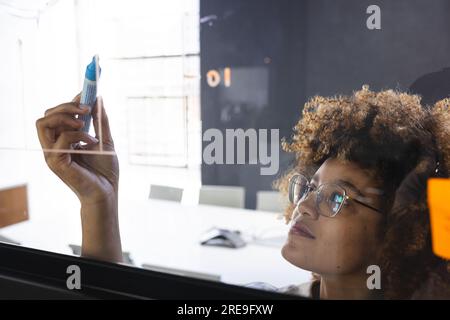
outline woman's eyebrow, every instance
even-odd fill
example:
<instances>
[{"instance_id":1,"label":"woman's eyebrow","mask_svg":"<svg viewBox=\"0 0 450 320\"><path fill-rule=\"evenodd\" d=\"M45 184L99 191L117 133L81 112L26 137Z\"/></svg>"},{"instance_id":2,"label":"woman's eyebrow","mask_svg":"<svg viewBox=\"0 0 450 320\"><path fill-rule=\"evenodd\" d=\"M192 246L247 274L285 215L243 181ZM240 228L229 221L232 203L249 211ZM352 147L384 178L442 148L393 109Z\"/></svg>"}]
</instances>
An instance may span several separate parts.
<instances>
[{"instance_id":1,"label":"woman's eyebrow","mask_svg":"<svg viewBox=\"0 0 450 320\"><path fill-rule=\"evenodd\" d=\"M365 197L361 191L352 183L348 181L340 179L338 179L334 181L336 182L334 183L340 184L346 186L351 189L355 192L360 196Z\"/></svg>"},{"instance_id":2,"label":"woman's eyebrow","mask_svg":"<svg viewBox=\"0 0 450 320\"><path fill-rule=\"evenodd\" d=\"M338 179L333 181L334 183L348 187L348 188L353 190L357 195L365 198L366 197L354 184L349 181L341 179ZM317 184L318 178L317 173L312 177L311 182L316 182Z\"/></svg>"}]
</instances>

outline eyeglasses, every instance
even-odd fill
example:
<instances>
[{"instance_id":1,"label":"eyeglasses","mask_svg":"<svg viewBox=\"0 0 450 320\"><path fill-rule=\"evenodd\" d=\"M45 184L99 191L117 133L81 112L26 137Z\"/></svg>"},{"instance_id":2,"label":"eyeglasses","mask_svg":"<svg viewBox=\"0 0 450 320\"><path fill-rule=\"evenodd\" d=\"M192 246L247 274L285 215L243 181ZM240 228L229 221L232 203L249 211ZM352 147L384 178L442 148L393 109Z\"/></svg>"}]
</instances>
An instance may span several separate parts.
<instances>
[{"instance_id":1,"label":"eyeglasses","mask_svg":"<svg viewBox=\"0 0 450 320\"><path fill-rule=\"evenodd\" d=\"M340 211L346 202L350 200L380 213L380 210L364 202L349 196L344 188L340 185L336 183L328 183L322 184L315 188L303 174L296 174L290 178L288 191L289 193L289 200L292 204L297 205L301 201L305 200L312 191L316 194L315 202L316 208L321 215L328 217L335 217Z\"/></svg>"}]
</instances>

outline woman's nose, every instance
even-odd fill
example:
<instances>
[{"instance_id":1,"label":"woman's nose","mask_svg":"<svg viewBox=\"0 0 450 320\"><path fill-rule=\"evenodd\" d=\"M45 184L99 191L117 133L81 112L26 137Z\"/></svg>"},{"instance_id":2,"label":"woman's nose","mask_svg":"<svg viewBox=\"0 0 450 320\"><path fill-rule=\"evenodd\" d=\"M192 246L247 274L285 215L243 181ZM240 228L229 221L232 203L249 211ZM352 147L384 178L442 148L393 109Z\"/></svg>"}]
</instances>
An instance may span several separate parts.
<instances>
[{"instance_id":1,"label":"woman's nose","mask_svg":"<svg viewBox=\"0 0 450 320\"><path fill-rule=\"evenodd\" d=\"M319 213L316 205L315 196L314 192L310 192L306 197L298 202L294 210L294 214L297 213L297 215L302 216L307 216L312 219L317 220L319 216Z\"/></svg>"}]
</instances>

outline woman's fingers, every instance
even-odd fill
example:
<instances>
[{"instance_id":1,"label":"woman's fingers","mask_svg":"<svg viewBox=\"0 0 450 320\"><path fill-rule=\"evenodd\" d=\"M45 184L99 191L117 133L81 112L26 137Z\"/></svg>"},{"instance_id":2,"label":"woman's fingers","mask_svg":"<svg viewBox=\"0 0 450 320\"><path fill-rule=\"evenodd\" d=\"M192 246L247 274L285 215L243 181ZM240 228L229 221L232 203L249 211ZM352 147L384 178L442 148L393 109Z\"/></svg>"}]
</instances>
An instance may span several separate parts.
<instances>
[{"instance_id":1,"label":"woman's fingers","mask_svg":"<svg viewBox=\"0 0 450 320\"><path fill-rule=\"evenodd\" d=\"M53 141L57 141L56 140L62 132L69 131L74 131L74 128L69 126L60 126L54 129L54 137Z\"/></svg>"},{"instance_id":2,"label":"woman's fingers","mask_svg":"<svg viewBox=\"0 0 450 320\"><path fill-rule=\"evenodd\" d=\"M60 113L56 114L53 114L49 116L39 119L36 124L39 130L40 129L56 129L57 127L66 126L70 127L74 129L81 129L84 124L85 123L81 120L72 118L72 117L66 114Z\"/></svg>"},{"instance_id":3,"label":"woman's fingers","mask_svg":"<svg viewBox=\"0 0 450 320\"><path fill-rule=\"evenodd\" d=\"M79 104L81 99L81 92L77 94L72 100L72 102Z\"/></svg>"},{"instance_id":4,"label":"woman's fingers","mask_svg":"<svg viewBox=\"0 0 450 320\"><path fill-rule=\"evenodd\" d=\"M66 131L61 133L53 147L55 149L57 149L66 150L71 148L72 144L83 142L89 144L93 144L98 143L98 140L87 133L82 131Z\"/></svg>"},{"instance_id":5,"label":"woman's fingers","mask_svg":"<svg viewBox=\"0 0 450 320\"><path fill-rule=\"evenodd\" d=\"M78 186L83 182L84 178L80 173L80 165L75 161L73 161L73 155L66 151L72 149L72 145L82 142L89 144L99 143L97 139L82 131L65 131L60 134L52 148L53 152L47 152L46 159L47 164L52 171L56 174L69 186Z\"/></svg>"},{"instance_id":6,"label":"woman's fingers","mask_svg":"<svg viewBox=\"0 0 450 320\"><path fill-rule=\"evenodd\" d=\"M43 148L48 149L52 148L52 146L56 141L57 136L55 133L56 130L61 127L68 127L74 130L78 130L82 128L85 122L73 118L67 114L63 113L56 113L43 118L41 118L36 121L36 125L40 142Z\"/></svg>"},{"instance_id":7,"label":"woman's fingers","mask_svg":"<svg viewBox=\"0 0 450 320\"><path fill-rule=\"evenodd\" d=\"M89 144L97 143L101 135L104 143L113 144L107 115L103 105L103 101L101 97L98 98L92 112L96 138L92 137L87 133L81 132L80 129L84 126L84 122L74 117L77 115L88 114L89 108L85 106L80 106L79 102L81 94L78 94L72 102L59 105L46 111L44 117L36 121L36 125L40 142L44 149L60 149L62 150L71 149L73 144L79 143L80 141Z\"/></svg>"},{"instance_id":8,"label":"woman's fingers","mask_svg":"<svg viewBox=\"0 0 450 320\"><path fill-rule=\"evenodd\" d=\"M101 128L102 143L109 143L113 146L113 141L110 129L109 122L103 103L102 97L98 97L95 106L92 111L93 122L96 136L96 138L100 140L100 130Z\"/></svg>"},{"instance_id":9,"label":"woman's fingers","mask_svg":"<svg viewBox=\"0 0 450 320\"><path fill-rule=\"evenodd\" d=\"M65 103L49 109L45 113L45 117L39 119L36 123L38 134L42 147L49 149L56 140L60 133L67 130L77 130L83 127L83 123L81 120L75 119L75 116L81 114L85 114L89 112L89 108L85 107L80 107L77 103L71 102L73 103Z\"/></svg>"},{"instance_id":10,"label":"woman's fingers","mask_svg":"<svg viewBox=\"0 0 450 320\"><path fill-rule=\"evenodd\" d=\"M70 114L74 116L78 114L85 114L89 112L89 108L85 106L81 106L77 103L76 102L72 102L70 103L65 103L49 109L45 111L45 117L58 113L65 113Z\"/></svg>"}]
</instances>

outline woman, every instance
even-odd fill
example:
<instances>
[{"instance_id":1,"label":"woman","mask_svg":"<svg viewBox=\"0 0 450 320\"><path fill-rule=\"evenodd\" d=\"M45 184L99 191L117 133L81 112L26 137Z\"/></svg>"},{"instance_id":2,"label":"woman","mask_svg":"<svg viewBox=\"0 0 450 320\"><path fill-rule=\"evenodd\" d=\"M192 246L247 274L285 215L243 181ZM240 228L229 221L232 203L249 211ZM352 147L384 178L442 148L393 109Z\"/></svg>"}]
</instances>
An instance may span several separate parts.
<instances>
[{"instance_id":1,"label":"woman","mask_svg":"<svg viewBox=\"0 0 450 320\"><path fill-rule=\"evenodd\" d=\"M292 141L283 143L285 150L296 154L296 163L288 173L278 181L278 187L288 195L292 203L286 210L286 217L292 226L282 252L283 257L294 265L313 272L317 279L306 289L309 296L325 299L352 298L356 299L421 297L429 278L437 276L440 283L444 284L438 293L440 294L449 288L449 274L441 271L447 267L447 262L438 258L432 253L428 210L426 200L426 179L438 175L447 177L450 160L449 132L445 125L448 121L448 101L444 101L429 112L421 107L419 97L389 90L376 93L364 87L352 95L328 98L315 97L304 106L302 118L295 127ZM79 131L83 124L74 118L76 114L83 114L87 110L79 109L78 101L58 106L47 111L45 117L37 121L38 133L48 165L80 198L83 233L82 255L112 261L121 261L121 248L117 215L118 167L117 158L112 155L88 155L60 153L57 149L69 149L80 140L88 144L81 148L89 150L99 149L99 141ZM103 149L115 150L102 102L100 98L96 107L102 109ZM381 289L369 289L367 269L378 266L381 273ZM282 291L302 294L305 286L293 286ZM98 120L94 118L95 129L98 133Z\"/></svg>"},{"instance_id":2,"label":"woman","mask_svg":"<svg viewBox=\"0 0 450 320\"><path fill-rule=\"evenodd\" d=\"M286 216L289 221L294 213L294 227L282 252L283 256L294 265L313 271L320 276L320 297L368 297L380 291L367 289L367 268L372 265L380 266L382 281L382 292L386 298L410 298L419 287L426 282L431 270L442 269L444 262L432 254L429 217L426 199L426 180L436 175L448 177L449 145L449 130L445 126L449 124L448 101L443 101L430 112L421 107L419 97L392 91L372 92L366 87L349 97L314 98L305 105L302 118L296 126L293 142L284 144L285 149L297 155L296 165L279 183L281 190L288 191L288 178L293 175L295 180L302 181L306 179L295 178L301 173L308 177L314 172L310 185L311 191L318 190L322 184L322 198L318 206L317 194L305 197L287 209ZM343 192L339 191L337 201L335 190L342 190L336 181L340 181L341 186L350 198L339 208ZM303 228L313 236L309 239L298 235ZM448 274L443 273L444 280L448 289Z\"/></svg>"}]
</instances>

